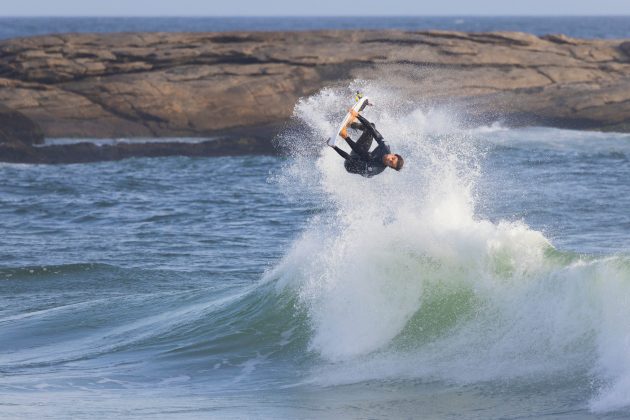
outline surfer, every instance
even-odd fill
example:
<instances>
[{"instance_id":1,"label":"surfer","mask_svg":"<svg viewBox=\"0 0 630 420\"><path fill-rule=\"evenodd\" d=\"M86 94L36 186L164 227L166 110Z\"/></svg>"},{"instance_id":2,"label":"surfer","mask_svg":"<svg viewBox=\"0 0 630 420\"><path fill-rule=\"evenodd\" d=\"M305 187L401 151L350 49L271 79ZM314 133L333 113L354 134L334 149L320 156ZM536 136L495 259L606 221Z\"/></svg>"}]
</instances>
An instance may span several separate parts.
<instances>
[{"instance_id":1,"label":"surfer","mask_svg":"<svg viewBox=\"0 0 630 420\"><path fill-rule=\"evenodd\" d=\"M353 123L351 127L361 130L362 134L356 142L350 138L345 127L340 132L341 137L344 138L353 151L349 154L336 146L332 146L337 153L345 159L344 165L346 170L350 173L358 174L367 177L371 177L384 171L387 166L398 171L403 167L404 163L402 156L391 153L390 147L384 142L383 137L376 129L375 125L362 116L355 110L351 108L350 112L353 118L358 119L360 124ZM369 151L374 139L379 144L373 151Z\"/></svg>"}]
</instances>

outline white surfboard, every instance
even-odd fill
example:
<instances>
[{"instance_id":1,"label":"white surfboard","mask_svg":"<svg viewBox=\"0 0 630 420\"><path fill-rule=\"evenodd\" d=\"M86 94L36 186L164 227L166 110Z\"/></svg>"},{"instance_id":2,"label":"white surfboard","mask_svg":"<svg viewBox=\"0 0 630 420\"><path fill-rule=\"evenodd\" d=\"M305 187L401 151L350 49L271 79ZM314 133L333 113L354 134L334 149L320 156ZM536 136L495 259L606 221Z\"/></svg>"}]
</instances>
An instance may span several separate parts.
<instances>
[{"instance_id":1,"label":"white surfboard","mask_svg":"<svg viewBox=\"0 0 630 420\"><path fill-rule=\"evenodd\" d=\"M334 133L328 140L327 144L332 147L337 146L337 141L341 138L340 133L344 127L348 127L351 123L353 118L351 113L348 112L339 127ZM352 109L358 112L362 111L368 103L368 96L362 96L355 104Z\"/></svg>"}]
</instances>

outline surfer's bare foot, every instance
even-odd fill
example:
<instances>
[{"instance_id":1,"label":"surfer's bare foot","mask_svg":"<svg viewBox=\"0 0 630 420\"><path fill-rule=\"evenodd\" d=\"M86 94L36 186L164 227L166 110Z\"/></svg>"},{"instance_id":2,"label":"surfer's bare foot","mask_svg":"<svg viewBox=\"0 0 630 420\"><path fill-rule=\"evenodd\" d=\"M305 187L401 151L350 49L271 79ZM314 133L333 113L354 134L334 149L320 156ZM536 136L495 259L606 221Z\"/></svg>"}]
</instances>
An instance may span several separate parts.
<instances>
[{"instance_id":1,"label":"surfer's bare foot","mask_svg":"<svg viewBox=\"0 0 630 420\"><path fill-rule=\"evenodd\" d=\"M351 114L353 118L357 118L357 117L359 114L359 112L351 108L350 110L350 114Z\"/></svg>"},{"instance_id":2,"label":"surfer's bare foot","mask_svg":"<svg viewBox=\"0 0 630 420\"><path fill-rule=\"evenodd\" d=\"M347 129L345 126L340 132L341 137L345 138L344 139L348 137Z\"/></svg>"}]
</instances>

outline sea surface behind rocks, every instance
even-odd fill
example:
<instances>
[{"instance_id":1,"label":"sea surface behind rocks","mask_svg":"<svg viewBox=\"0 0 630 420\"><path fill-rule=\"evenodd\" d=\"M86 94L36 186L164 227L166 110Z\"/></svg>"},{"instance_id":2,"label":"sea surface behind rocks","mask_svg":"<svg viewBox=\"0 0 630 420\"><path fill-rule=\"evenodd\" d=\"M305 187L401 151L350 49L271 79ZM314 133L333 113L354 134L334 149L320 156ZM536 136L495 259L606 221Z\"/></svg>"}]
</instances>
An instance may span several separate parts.
<instances>
[{"instance_id":1,"label":"sea surface behind rocks","mask_svg":"<svg viewBox=\"0 0 630 420\"><path fill-rule=\"evenodd\" d=\"M0 39L57 33L114 32L201 32L224 31L281 31L335 29L379 29L422 30L433 29L480 32L495 31L519 31L540 35L560 33L576 38L630 38L630 16L566 17L383 17L360 17L166 17L94 18L54 17L28 18L6 17L0 19Z\"/></svg>"}]
</instances>

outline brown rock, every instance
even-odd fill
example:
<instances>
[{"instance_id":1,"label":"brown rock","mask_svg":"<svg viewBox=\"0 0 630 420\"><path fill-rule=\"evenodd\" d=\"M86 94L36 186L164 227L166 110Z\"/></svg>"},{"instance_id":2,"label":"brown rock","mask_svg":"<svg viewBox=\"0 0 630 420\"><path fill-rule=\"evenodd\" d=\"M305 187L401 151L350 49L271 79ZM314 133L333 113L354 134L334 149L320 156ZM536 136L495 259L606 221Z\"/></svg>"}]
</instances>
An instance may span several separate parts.
<instances>
[{"instance_id":1,"label":"brown rock","mask_svg":"<svg viewBox=\"0 0 630 420\"><path fill-rule=\"evenodd\" d=\"M547 124L566 127L628 130L630 94L630 41L579 40L561 35L536 36L523 33L466 33L450 31L318 31L314 32L89 34L34 37L0 42L0 102L34 120L49 137L199 136L246 132L249 138L269 139L269 127L279 127L290 115L297 99L333 83L344 83L353 78L374 79L409 98L434 103L448 103L475 120L487 122L494 119L531 124Z\"/></svg>"},{"instance_id":2,"label":"brown rock","mask_svg":"<svg viewBox=\"0 0 630 420\"><path fill-rule=\"evenodd\" d=\"M216 156L254 154L269 154L274 152L270 141L261 141L254 139L240 138L238 139L220 139L191 144L179 143L141 143L135 144L125 143L113 146L99 146L89 143L81 143L62 146L28 147L21 144L10 144L0 143L0 154L2 161L20 163L42 163L51 164L89 162L108 160L119 160L132 157L160 157L177 155L194 156Z\"/></svg>"},{"instance_id":3,"label":"brown rock","mask_svg":"<svg viewBox=\"0 0 630 420\"><path fill-rule=\"evenodd\" d=\"M8 108L0 104L0 144L15 147L29 146L42 143L44 139L43 133L39 126L20 112Z\"/></svg>"}]
</instances>

